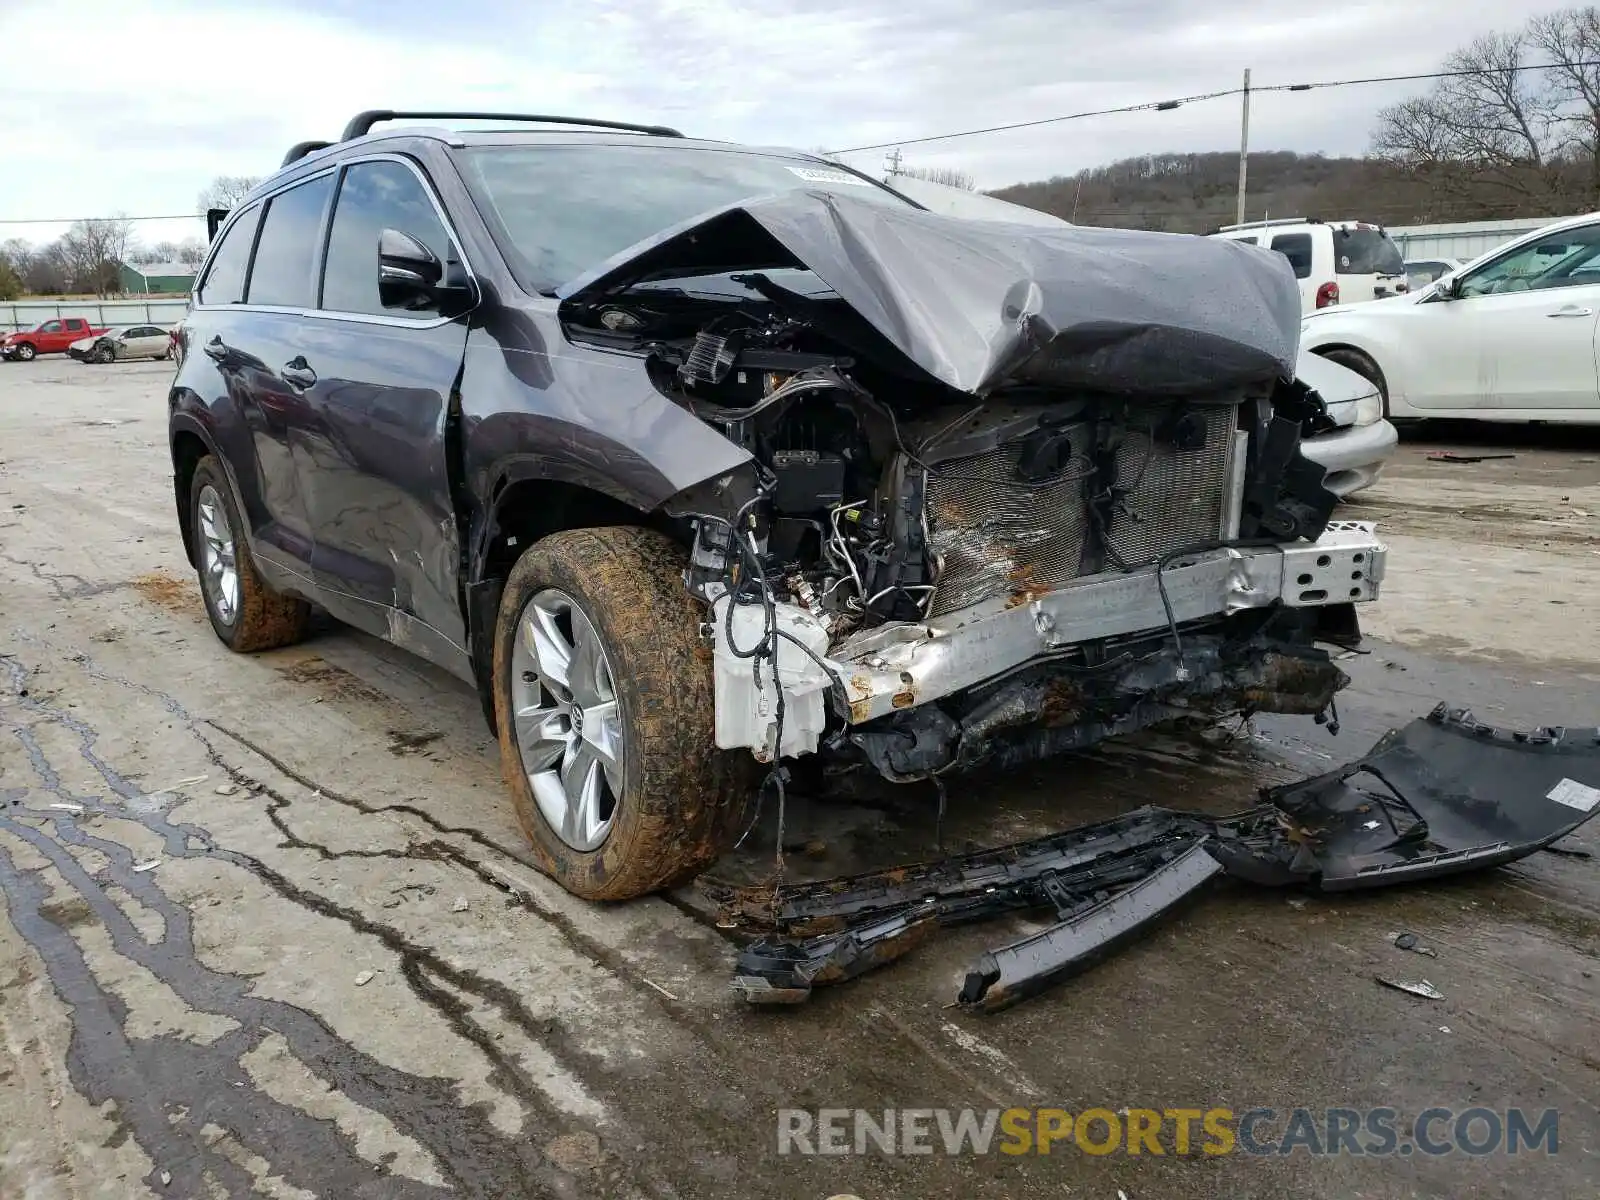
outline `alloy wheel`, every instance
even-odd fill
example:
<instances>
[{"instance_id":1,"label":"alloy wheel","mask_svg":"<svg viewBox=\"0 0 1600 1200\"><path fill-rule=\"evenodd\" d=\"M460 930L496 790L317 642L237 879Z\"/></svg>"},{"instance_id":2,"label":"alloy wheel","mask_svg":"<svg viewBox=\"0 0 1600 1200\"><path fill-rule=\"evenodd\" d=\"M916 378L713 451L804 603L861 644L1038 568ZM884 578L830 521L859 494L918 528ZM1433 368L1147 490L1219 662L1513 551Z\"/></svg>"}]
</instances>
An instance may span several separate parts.
<instances>
[{"instance_id":1,"label":"alloy wheel","mask_svg":"<svg viewBox=\"0 0 1600 1200\"><path fill-rule=\"evenodd\" d=\"M522 766L541 815L562 842L581 853L596 850L610 833L624 781L625 741L622 717L608 657L596 629L572 597L556 589L544 589L531 598L519 616L512 656L511 698L515 737Z\"/></svg>"},{"instance_id":2,"label":"alloy wheel","mask_svg":"<svg viewBox=\"0 0 1600 1200\"><path fill-rule=\"evenodd\" d=\"M202 583L220 624L231 628L237 618L239 599L239 585L234 536L224 503L214 487L209 484L202 488L198 500L199 529L201 537Z\"/></svg>"}]
</instances>

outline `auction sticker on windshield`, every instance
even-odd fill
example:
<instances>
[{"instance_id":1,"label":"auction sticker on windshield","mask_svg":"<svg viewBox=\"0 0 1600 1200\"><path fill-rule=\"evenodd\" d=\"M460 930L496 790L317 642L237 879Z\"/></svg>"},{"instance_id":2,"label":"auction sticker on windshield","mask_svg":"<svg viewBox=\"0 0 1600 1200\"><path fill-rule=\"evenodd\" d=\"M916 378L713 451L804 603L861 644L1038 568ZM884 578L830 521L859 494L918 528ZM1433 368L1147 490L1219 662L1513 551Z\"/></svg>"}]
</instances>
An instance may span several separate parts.
<instances>
[{"instance_id":1,"label":"auction sticker on windshield","mask_svg":"<svg viewBox=\"0 0 1600 1200\"><path fill-rule=\"evenodd\" d=\"M871 187L872 183L868 180L843 171L820 168L797 166L788 166L790 171L800 177L812 182L834 184L844 184Z\"/></svg>"}]
</instances>

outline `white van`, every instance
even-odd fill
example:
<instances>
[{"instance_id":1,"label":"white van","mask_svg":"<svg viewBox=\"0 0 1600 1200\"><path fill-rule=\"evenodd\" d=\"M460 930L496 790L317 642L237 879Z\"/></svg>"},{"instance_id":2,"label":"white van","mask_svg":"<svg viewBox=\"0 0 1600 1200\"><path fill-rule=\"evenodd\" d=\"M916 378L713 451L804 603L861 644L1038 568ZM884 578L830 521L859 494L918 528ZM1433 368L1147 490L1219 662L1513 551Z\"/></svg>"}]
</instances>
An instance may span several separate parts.
<instances>
[{"instance_id":1,"label":"white van","mask_svg":"<svg viewBox=\"0 0 1600 1200\"><path fill-rule=\"evenodd\" d=\"M1311 312L1340 304L1351 304L1402 294L1410 289L1402 253L1383 228L1371 223L1353 220L1327 222L1298 217L1223 226L1214 236L1249 242L1278 252L1288 259L1299 282L1303 312Z\"/></svg>"}]
</instances>

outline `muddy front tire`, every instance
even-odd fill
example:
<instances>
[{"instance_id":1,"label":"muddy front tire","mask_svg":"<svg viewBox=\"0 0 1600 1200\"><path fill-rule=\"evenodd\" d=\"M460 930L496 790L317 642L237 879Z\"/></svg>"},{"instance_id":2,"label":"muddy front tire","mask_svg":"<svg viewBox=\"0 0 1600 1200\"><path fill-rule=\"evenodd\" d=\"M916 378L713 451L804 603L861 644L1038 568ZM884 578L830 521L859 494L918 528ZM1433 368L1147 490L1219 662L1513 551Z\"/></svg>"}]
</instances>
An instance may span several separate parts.
<instances>
[{"instance_id":1,"label":"muddy front tire","mask_svg":"<svg viewBox=\"0 0 1600 1200\"><path fill-rule=\"evenodd\" d=\"M190 526L196 566L207 615L219 639L233 651L242 653L277 648L298 642L304 635L310 608L304 601L270 591L257 572L225 473L216 458L207 454L196 466L190 489Z\"/></svg>"},{"instance_id":2,"label":"muddy front tire","mask_svg":"<svg viewBox=\"0 0 1600 1200\"><path fill-rule=\"evenodd\" d=\"M684 554L668 537L639 527L606 527L561 532L542 539L523 554L506 581L494 637L494 699L503 770L520 820L542 868L571 893L592 900L624 900L681 884L708 867L731 844L754 788L753 760L743 752L718 751L714 741L711 653L697 637L702 612L683 586Z\"/></svg>"}]
</instances>

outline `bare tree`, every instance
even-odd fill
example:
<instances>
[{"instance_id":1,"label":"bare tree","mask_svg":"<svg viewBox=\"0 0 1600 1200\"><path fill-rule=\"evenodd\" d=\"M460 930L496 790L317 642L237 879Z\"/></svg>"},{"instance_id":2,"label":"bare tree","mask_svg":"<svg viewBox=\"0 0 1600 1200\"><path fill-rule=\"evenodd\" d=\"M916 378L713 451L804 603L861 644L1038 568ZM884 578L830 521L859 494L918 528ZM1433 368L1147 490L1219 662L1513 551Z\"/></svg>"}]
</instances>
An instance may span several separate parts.
<instances>
[{"instance_id":1,"label":"bare tree","mask_svg":"<svg viewBox=\"0 0 1600 1200\"><path fill-rule=\"evenodd\" d=\"M1556 123L1562 136L1561 151L1570 159L1588 165L1587 207L1600 208L1600 11L1593 6L1564 10L1533 18L1528 24L1528 36L1544 61L1554 64L1549 72L1550 88L1557 105Z\"/></svg>"},{"instance_id":2,"label":"bare tree","mask_svg":"<svg viewBox=\"0 0 1600 1200\"><path fill-rule=\"evenodd\" d=\"M72 286L103 296L120 290L120 267L133 249L131 223L124 218L86 220L75 222L57 243L67 267Z\"/></svg>"},{"instance_id":3,"label":"bare tree","mask_svg":"<svg viewBox=\"0 0 1600 1200\"><path fill-rule=\"evenodd\" d=\"M215 177L199 195L197 201L197 212L202 216L211 208L233 208L262 180L260 176L223 176Z\"/></svg>"},{"instance_id":4,"label":"bare tree","mask_svg":"<svg viewBox=\"0 0 1600 1200\"><path fill-rule=\"evenodd\" d=\"M175 260L189 266L198 267L204 260L206 253L206 248L198 239L188 238L178 245Z\"/></svg>"},{"instance_id":5,"label":"bare tree","mask_svg":"<svg viewBox=\"0 0 1600 1200\"><path fill-rule=\"evenodd\" d=\"M1444 70L1458 74L1438 80L1430 91L1380 111L1372 148L1380 157L1450 200L1473 202L1482 215L1509 209L1542 215L1572 208L1600 205L1600 9L1569 8L1530 19L1520 30L1484 36L1446 58Z\"/></svg>"},{"instance_id":6,"label":"bare tree","mask_svg":"<svg viewBox=\"0 0 1600 1200\"><path fill-rule=\"evenodd\" d=\"M31 252L21 273L28 292L37 295L59 294L67 291L71 285L70 269L64 251L59 240Z\"/></svg>"},{"instance_id":7,"label":"bare tree","mask_svg":"<svg viewBox=\"0 0 1600 1200\"><path fill-rule=\"evenodd\" d=\"M900 167L896 174L903 176L970 191L976 188L975 179L968 173L956 168L940 166L931 167Z\"/></svg>"}]
</instances>

